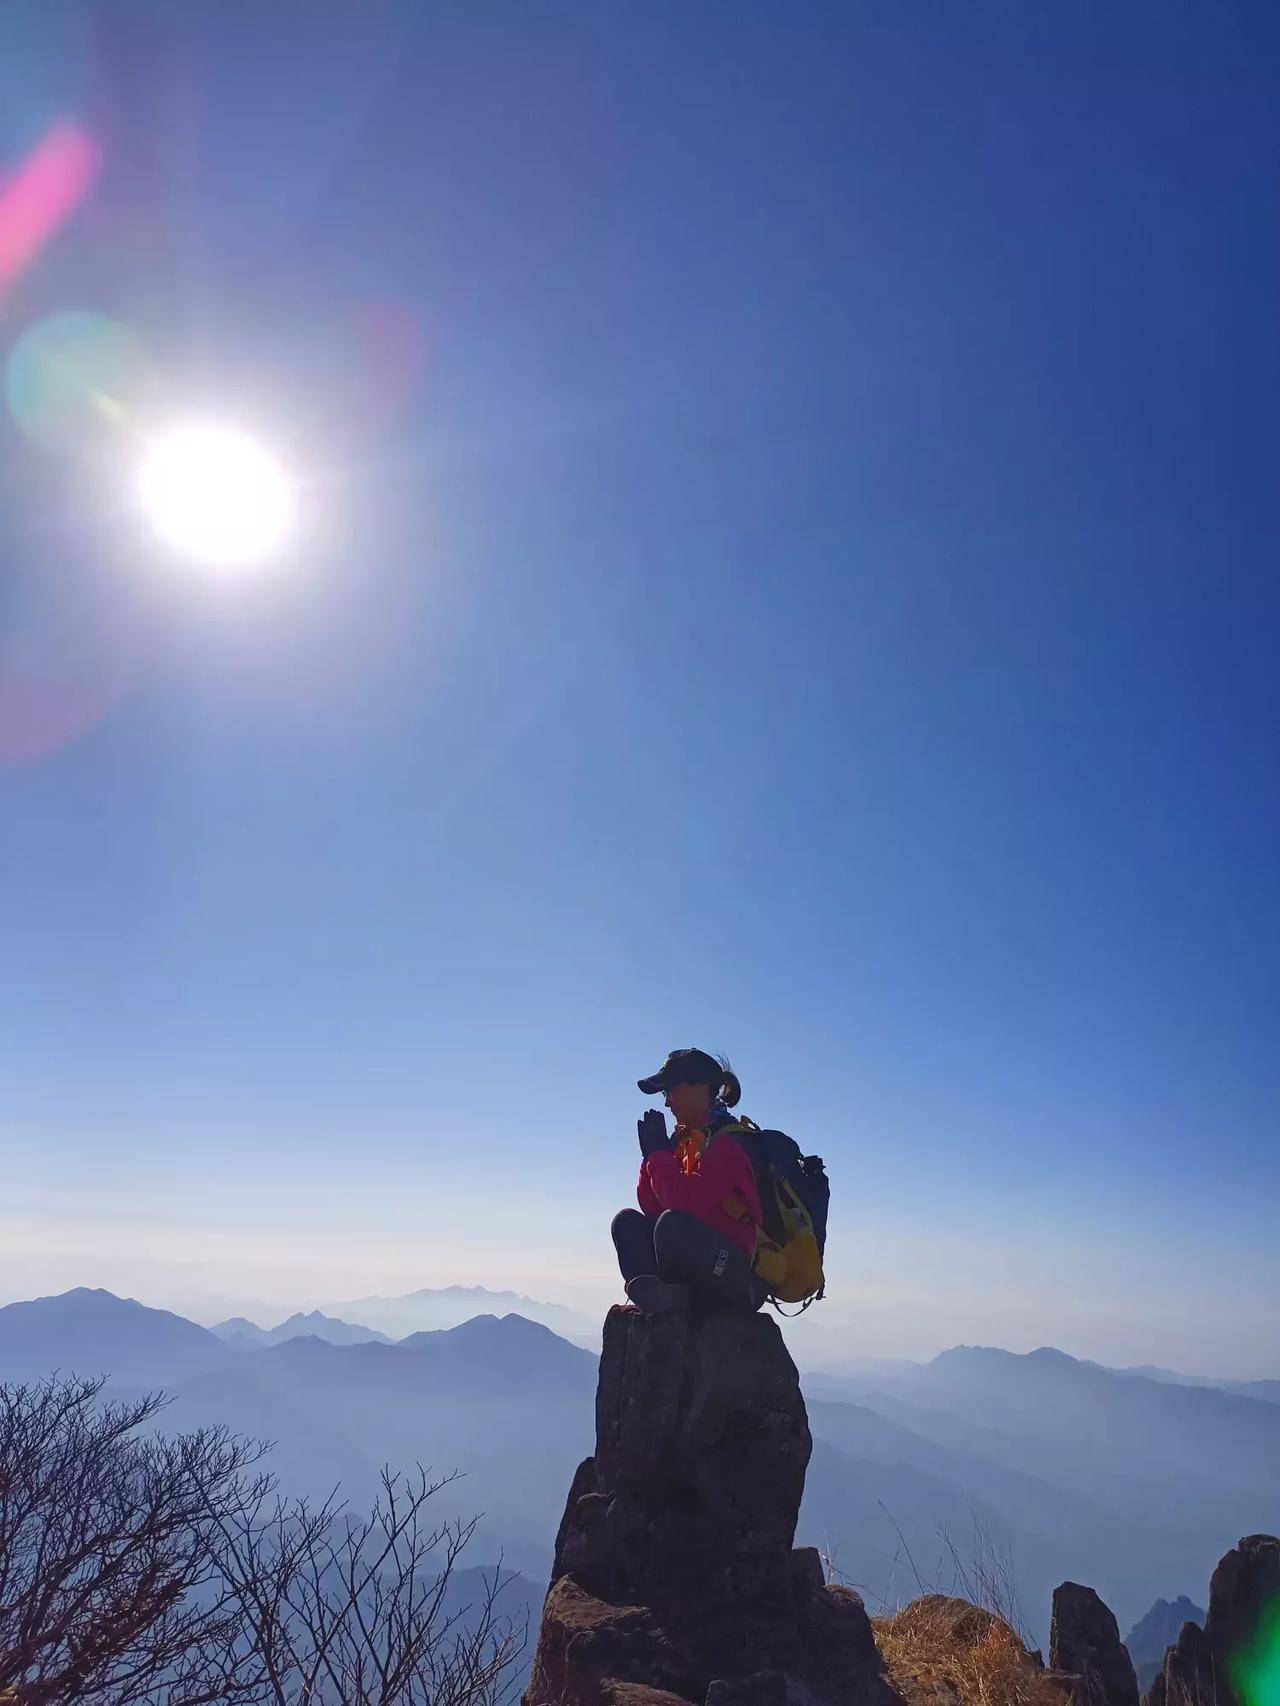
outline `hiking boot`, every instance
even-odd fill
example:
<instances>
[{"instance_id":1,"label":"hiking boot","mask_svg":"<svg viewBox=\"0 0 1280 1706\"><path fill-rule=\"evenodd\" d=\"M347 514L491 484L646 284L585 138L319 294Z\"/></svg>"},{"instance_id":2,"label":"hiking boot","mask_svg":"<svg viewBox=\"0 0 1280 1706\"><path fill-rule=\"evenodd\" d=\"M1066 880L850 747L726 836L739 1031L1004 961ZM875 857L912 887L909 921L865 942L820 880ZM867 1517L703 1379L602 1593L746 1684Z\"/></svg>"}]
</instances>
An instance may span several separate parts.
<instances>
[{"instance_id":1,"label":"hiking boot","mask_svg":"<svg viewBox=\"0 0 1280 1706\"><path fill-rule=\"evenodd\" d=\"M663 1315L687 1308L692 1300L689 1287L664 1281L656 1275L640 1275L626 1284L626 1293L630 1302L647 1315Z\"/></svg>"}]
</instances>

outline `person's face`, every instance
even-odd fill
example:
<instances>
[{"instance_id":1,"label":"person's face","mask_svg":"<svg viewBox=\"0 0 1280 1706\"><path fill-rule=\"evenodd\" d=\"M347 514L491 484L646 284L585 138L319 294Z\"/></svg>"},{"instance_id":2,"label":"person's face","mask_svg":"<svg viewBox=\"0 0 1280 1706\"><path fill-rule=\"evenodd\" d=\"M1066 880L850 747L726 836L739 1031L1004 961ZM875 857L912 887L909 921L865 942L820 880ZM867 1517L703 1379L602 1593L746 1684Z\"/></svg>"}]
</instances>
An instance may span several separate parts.
<instances>
[{"instance_id":1,"label":"person's face","mask_svg":"<svg viewBox=\"0 0 1280 1706\"><path fill-rule=\"evenodd\" d=\"M705 1084L680 1084L670 1087L664 1094L664 1100L677 1125L704 1129L712 1099L711 1088Z\"/></svg>"}]
</instances>

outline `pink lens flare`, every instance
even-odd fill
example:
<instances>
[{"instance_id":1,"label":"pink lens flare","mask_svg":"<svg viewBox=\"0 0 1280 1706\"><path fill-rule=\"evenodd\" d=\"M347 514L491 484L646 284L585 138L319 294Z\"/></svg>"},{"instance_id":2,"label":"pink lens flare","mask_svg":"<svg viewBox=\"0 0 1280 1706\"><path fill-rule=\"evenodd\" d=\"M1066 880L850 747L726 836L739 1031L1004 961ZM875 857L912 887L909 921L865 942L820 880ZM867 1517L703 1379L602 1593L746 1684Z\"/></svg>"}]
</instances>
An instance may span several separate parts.
<instances>
[{"instance_id":1,"label":"pink lens flare","mask_svg":"<svg viewBox=\"0 0 1280 1706\"><path fill-rule=\"evenodd\" d=\"M79 682L58 684L36 679L8 679L0 669L0 769L50 757L101 722L125 695L132 681L128 661L113 658L101 660Z\"/></svg>"},{"instance_id":2,"label":"pink lens flare","mask_svg":"<svg viewBox=\"0 0 1280 1706\"><path fill-rule=\"evenodd\" d=\"M74 122L63 120L55 123L0 189L0 290L9 286L21 275L76 209L95 182L101 166L101 150L85 130Z\"/></svg>"},{"instance_id":3,"label":"pink lens flare","mask_svg":"<svg viewBox=\"0 0 1280 1706\"><path fill-rule=\"evenodd\" d=\"M38 588L38 606L0 636L0 770L51 756L102 722L127 694L137 675L141 635L127 621L112 618L95 600L78 595L63 585Z\"/></svg>"}]
</instances>

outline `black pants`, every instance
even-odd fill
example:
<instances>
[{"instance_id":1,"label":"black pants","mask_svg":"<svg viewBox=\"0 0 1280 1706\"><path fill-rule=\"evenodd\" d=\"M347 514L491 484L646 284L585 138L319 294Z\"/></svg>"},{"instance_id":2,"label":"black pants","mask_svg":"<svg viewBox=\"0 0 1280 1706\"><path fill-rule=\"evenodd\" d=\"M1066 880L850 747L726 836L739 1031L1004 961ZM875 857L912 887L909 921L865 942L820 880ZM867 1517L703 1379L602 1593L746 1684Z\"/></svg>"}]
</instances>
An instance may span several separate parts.
<instances>
[{"instance_id":1,"label":"black pants","mask_svg":"<svg viewBox=\"0 0 1280 1706\"><path fill-rule=\"evenodd\" d=\"M703 1221L683 1211L669 1210L653 1220L633 1208L618 1213L612 1224L612 1234L624 1282L645 1274L656 1274L664 1280L689 1286L701 1301L718 1306L758 1310L765 1298L764 1289L745 1253Z\"/></svg>"}]
</instances>

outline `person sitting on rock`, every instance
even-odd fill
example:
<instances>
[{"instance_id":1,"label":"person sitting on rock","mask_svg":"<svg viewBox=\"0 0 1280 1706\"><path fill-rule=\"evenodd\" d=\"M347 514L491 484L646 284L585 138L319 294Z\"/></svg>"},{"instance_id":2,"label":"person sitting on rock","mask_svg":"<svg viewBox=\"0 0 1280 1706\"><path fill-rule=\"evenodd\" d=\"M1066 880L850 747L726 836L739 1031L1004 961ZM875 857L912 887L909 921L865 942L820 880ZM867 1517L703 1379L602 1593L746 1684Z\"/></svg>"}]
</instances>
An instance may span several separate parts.
<instances>
[{"instance_id":1,"label":"person sitting on rock","mask_svg":"<svg viewBox=\"0 0 1280 1706\"><path fill-rule=\"evenodd\" d=\"M645 1313L658 1314L689 1306L693 1302L758 1310L767 1293L752 1269L762 1211L753 1170L745 1150L732 1134L737 1125L730 1111L741 1098L741 1084L726 1064L695 1048L672 1051L657 1073L637 1082L645 1096L661 1094L676 1123L673 1136L668 1134L665 1117L655 1108L637 1121L642 1159L637 1193L640 1209L623 1210L613 1220L612 1233L628 1300Z\"/></svg>"}]
</instances>

